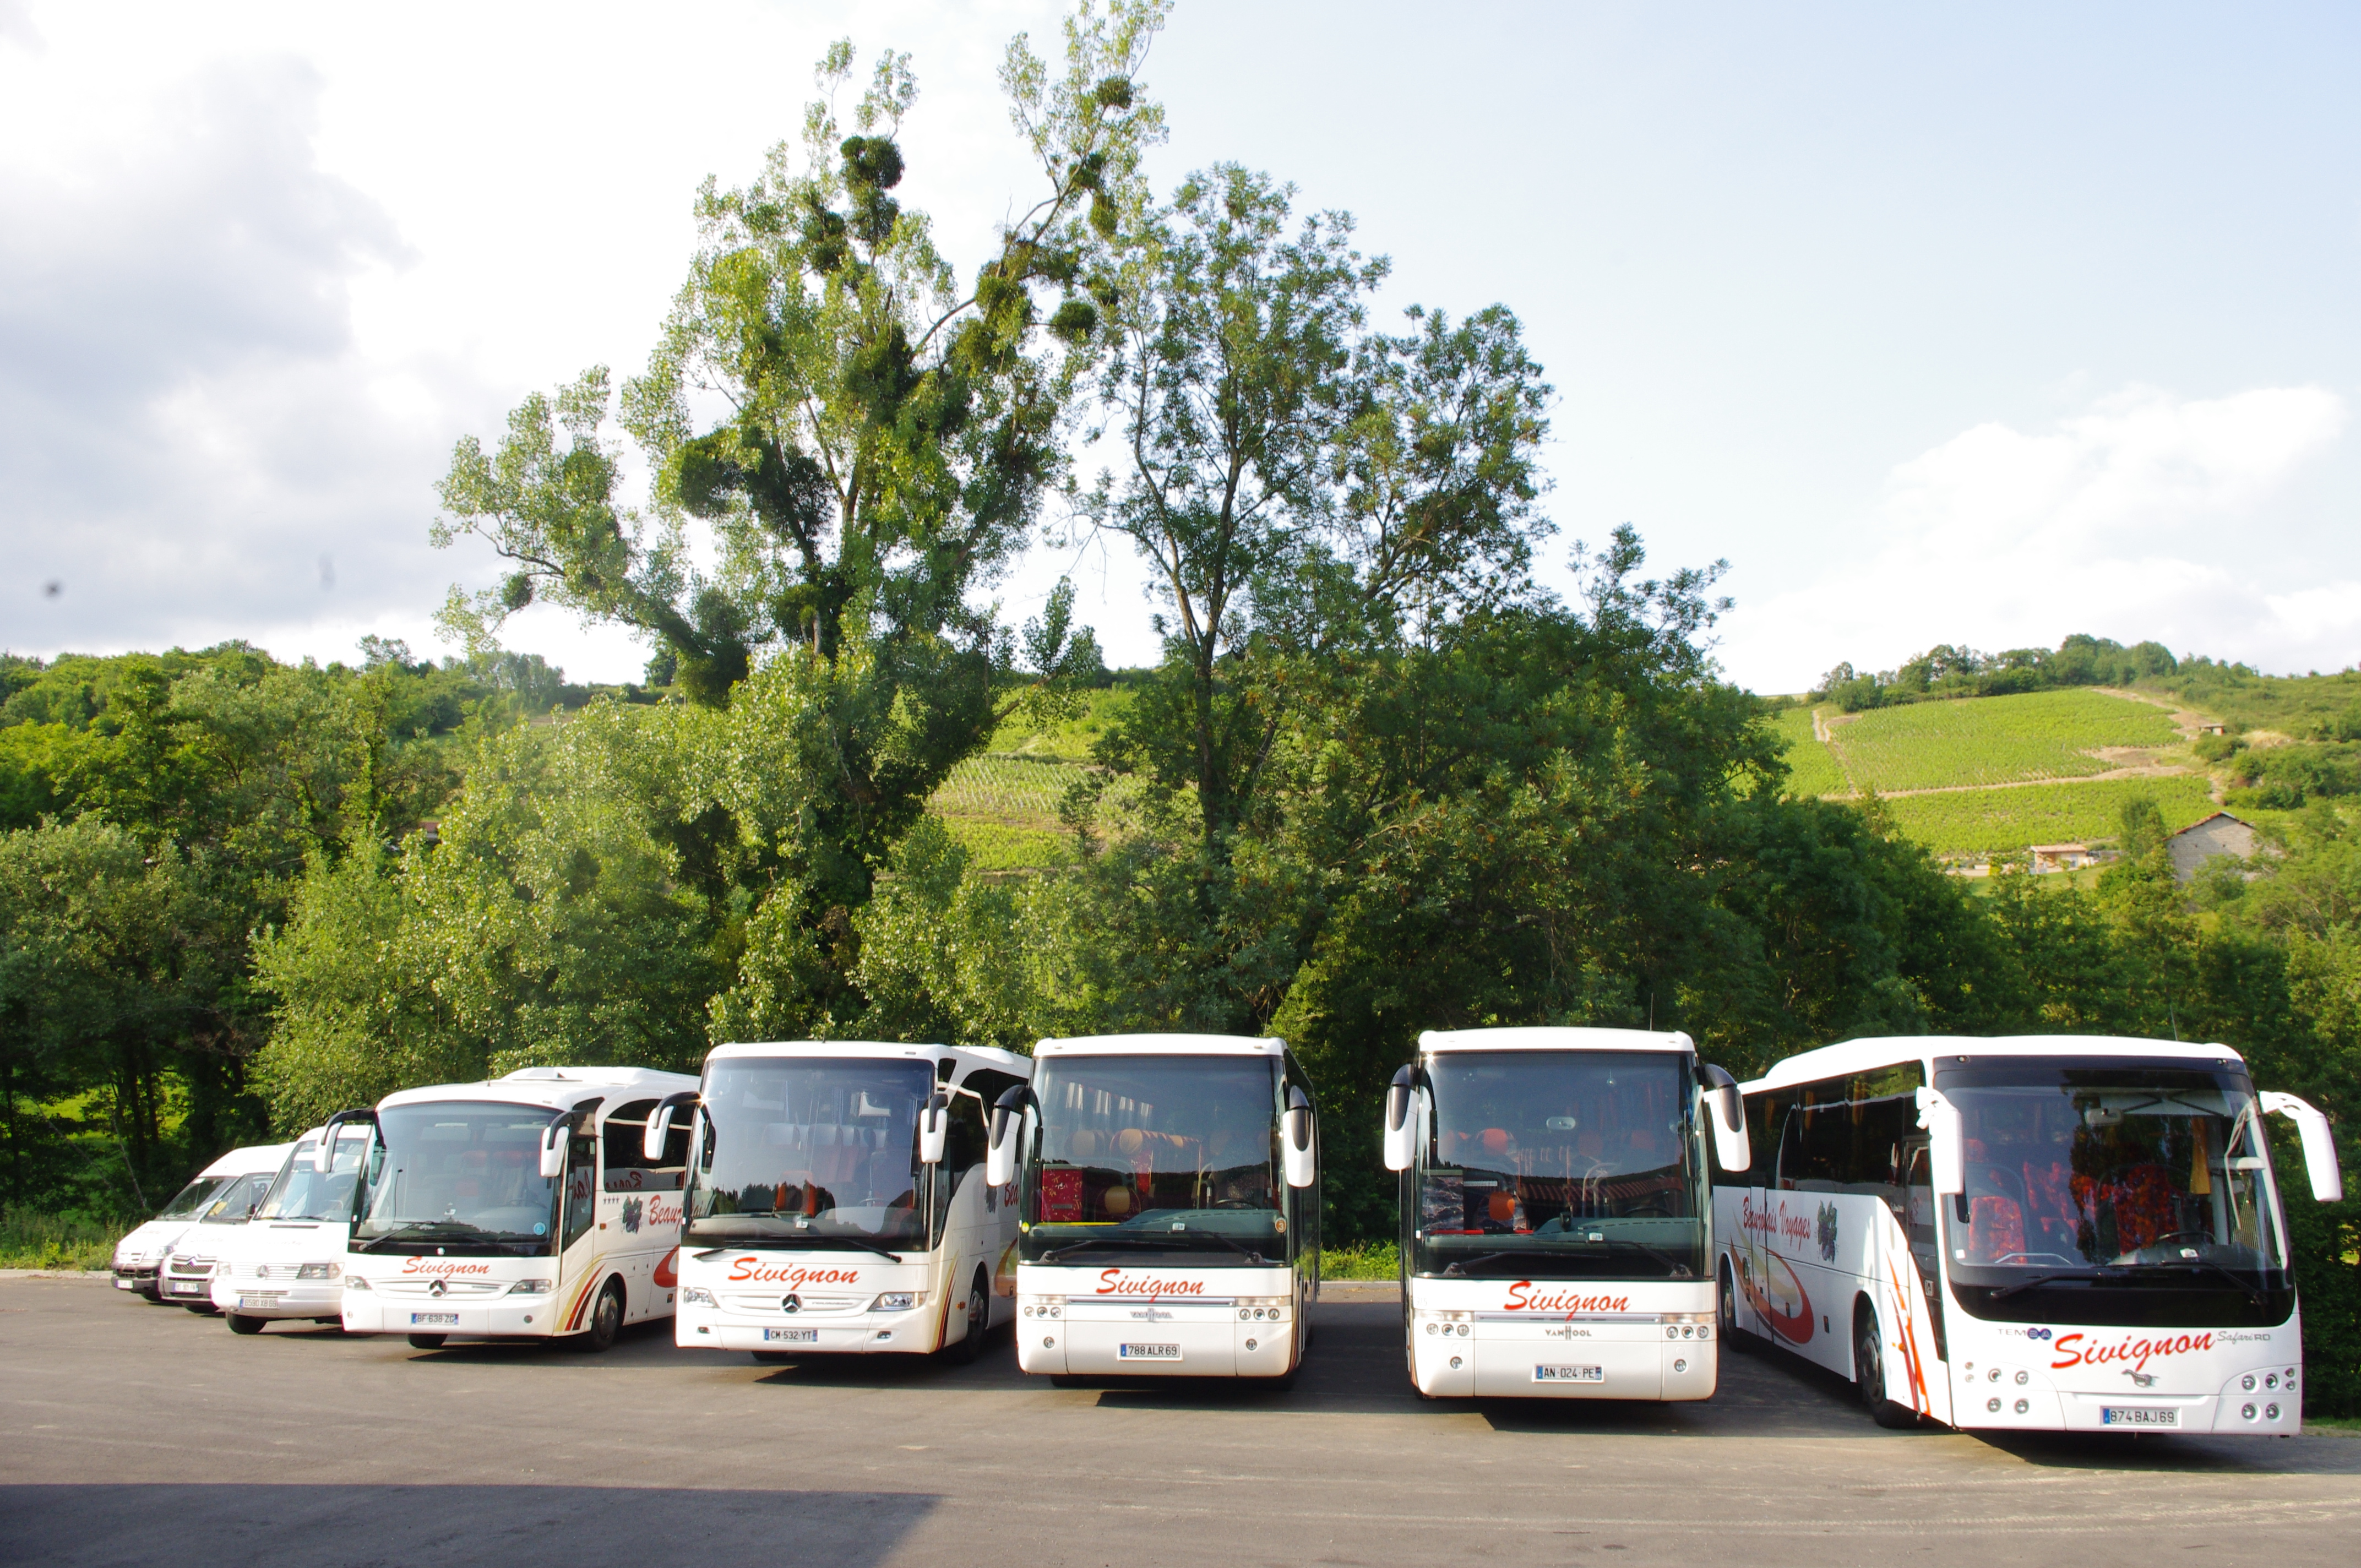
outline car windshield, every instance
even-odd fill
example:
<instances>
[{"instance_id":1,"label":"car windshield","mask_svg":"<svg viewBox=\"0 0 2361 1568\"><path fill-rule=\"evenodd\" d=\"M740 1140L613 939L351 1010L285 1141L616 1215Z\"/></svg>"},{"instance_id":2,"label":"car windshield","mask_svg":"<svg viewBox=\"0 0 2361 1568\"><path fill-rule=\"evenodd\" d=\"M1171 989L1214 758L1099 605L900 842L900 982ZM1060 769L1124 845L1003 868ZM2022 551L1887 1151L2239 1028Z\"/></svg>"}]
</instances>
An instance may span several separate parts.
<instances>
[{"instance_id":1,"label":"car windshield","mask_svg":"<svg viewBox=\"0 0 2361 1568\"><path fill-rule=\"evenodd\" d=\"M555 1224L558 1182L539 1174L539 1141L555 1113L538 1106L452 1102L389 1107L378 1114L378 1144L371 1159L364 1218L356 1229L357 1241L404 1238L422 1240L541 1242L550 1235Z\"/></svg>"},{"instance_id":2,"label":"car windshield","mask_svg":"<svg viewBox=\"0 0 2361 1568\"><path fill-rule=\"evenodd\" d=\"M1022 1256L1050 1262L1097 1251L1133 1256L1162 1251L1190 1253L1197 1262L1284 1261L1286 1255L1278 1157L1279 1058L1258 1055L1112 1056L1047 1058L1037 1069L1036 1091L1041 1110L1037 1161L1028 1168L1021 1214L1025 1222Z\"/></svg>"},{"instance_id":3,"label":"car windshield","mask_svg":"<svg viewBox=\"0 0 2361 1568\"><path fill-rule=\"evenodd\" d=\"M1953 1264L1975 1270L2156 1269L2207 1277L2215 1267L2249 1273L2285 1266L2286 1256L2257 1100L2242 1075L2188 1069L2056 1067L2034 1062L1946 1073L1938 1085L1962 1115L1967 1184L1963 1216L1946 1204L1946 1244Z\"/></svg>"},{"instance_id":4,"label":"car windshield","mask_svg":"<svg viewBox=\"0 0 2361 1568\"><path fill-rule=\"evenodd\" d=\"M216 1194L232 1178L217 1176L200 1176L186 1186L154 1217L159 1220L179 1220L194 1218L208 1200Z\"/></svg>"},{"instance_id":5,"label":"car windshield","mask_svg":"<svg viewBox=\"0 0 2361 1568\"><path fill-rule=\"evenodd\" d=\"M200 1223L214 1224L245 1223L252 1207L258 1202L273 1179L272 1172L258 1172L232 1179L198 1209Z\"/></svg>"},{"instance_id":6,"label":"car windshield","mask_svg":"<svg viewBox=\"0 0 2361 1568\"><path fill-rule=\"evenodd\" d=\"M342 1223L351 1218L354 1191L367 1140L363 1136L341 1138L330 1173L319 1173L313 1168L317 1141L301 1142L287 1166L281 1169L253 1215L258 1221Z\"/></svg>"},{"instance_id":7,"label":"car windshield","mask_svg":"<svg viewBox=\"0 0 2361 1568\"><path fill-rule=\"evenodd\" d=\"M1543 1273L1560 1277L1693 1277L1703 1268L1704 1210L1693 1130L1693 1070L1687 1056L1671 1052L1506 1051L1435 1053L1425 1059L1433 1104L1433 1135L1418 1165L1414 1223L1415 1269L1421 1275Z\"/></svg>"},{"instance_id":8,"label":"car windshield","mask_svg":"<svg viewBox=\"0 0 2361 1568\"><path fill-rule=\"evenodd\" d=\"M730 1058L709 1064L702 1092L704 1130L687 1189L686 1241L722 1244L774 1240L802 1245L843 1241L926 1246L927 1218L918 1202L917 1114L935 1087L931 1062L915 1059Z\"/></svg>"}]
</instances>

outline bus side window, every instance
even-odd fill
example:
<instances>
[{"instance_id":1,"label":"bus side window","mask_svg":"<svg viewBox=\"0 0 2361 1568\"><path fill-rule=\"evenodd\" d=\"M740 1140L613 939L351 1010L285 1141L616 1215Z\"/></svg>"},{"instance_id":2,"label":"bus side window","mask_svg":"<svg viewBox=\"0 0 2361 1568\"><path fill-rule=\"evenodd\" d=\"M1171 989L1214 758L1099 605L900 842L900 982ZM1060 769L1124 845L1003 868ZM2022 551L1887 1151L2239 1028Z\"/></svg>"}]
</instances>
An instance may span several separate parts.
<instances>
[{"instance_id":1,"label":"bus side window","mask_svg":"<svg viewBox=\"0 0 2361 1568\"><path fill-rule=\"evenodd\" d=\"M986 1154L986 1134L983 1103L979 1096L963 1089L950 1094L949 1124L943 1168L950 1174L953 1190L963 1182L969 1171L983 1165Z\"/></svg>"},{"instance_id":2,"label":"bus side window","mask_svg":"<svg viewBox=\"0 0 2361 1568\"><path fill-rule=\"evenodd\" d=\"M1793 1190L1803 1178L1806 1163L1803 1149L1808 1109L1799 1102L1787 1106L1784 1119L1776 1165L1776 1185L1781 1190Z\"/></svg>"}]
</instances>

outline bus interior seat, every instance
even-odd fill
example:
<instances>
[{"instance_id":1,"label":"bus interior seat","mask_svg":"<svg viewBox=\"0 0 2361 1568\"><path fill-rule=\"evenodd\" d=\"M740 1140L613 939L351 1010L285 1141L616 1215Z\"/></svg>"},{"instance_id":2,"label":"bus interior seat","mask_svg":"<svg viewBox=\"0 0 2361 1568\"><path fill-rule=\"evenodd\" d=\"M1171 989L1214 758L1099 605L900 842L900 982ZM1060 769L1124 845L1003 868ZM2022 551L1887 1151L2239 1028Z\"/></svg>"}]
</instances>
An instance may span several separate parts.
<instances>
[{"instance_id":1,"label":"bus interior seat","mask_svg":"<svg viewBox=\"0 0 2361 1568\"><path fill-rule=\"evenodd\" d=\"M1970 1262L1989 1264L2020 1256L2026 1251L2021 1208L2014 1199L1995 1194L1974 1197L1971 1203L1970 1241Z\"/></svg>"}]
</instances>

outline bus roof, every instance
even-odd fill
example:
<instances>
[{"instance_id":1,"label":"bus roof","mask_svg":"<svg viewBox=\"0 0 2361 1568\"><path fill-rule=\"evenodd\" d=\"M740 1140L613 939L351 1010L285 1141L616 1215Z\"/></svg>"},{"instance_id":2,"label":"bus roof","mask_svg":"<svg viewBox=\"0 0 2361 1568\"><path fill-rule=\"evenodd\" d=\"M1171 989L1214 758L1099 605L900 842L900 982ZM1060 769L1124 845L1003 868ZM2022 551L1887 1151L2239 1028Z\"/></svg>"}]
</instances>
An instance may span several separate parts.
<instances>
[{"instance_id":1,"label":"bus roof","mask_svg":"<svg viewBox=\"0 0 2361 1568\"><path fill-rule=\"evenodd\" d=\"M379 1109L440 1102L492 1102L546 1108L554 1111L569 1110L588 1095L602 1094L609 1102L600 1108L602 1115L617 1108L614 1102L634 1092L646 1096L659 1096L677 1091L695 1091L700 1086L696 1077L642 1068L570 1067L522 1069L498 1079L477 1082L428 1086L394 1092L379 1102Z\"/></svg>"},{"instance_id":2,"label":"bus roof","mask_svg":"<svg viewBox=\"0 0 2361 1568\"><path fill-rule=\"evenodd\" d=\"M2242 1061L2238 1053L2224 1045L2096 1036L2054 1035L2002 1036L1921 1036L1861 1038L1805 1051L1774 1064L1763 1077L1741 1086L1748 1091L1850 1075L1911 1061L1927 1062L1938 1056L2009 1057L2119 1057L2217 1062L2225 1058Z\"/></svg>"},{"instance_id":3,"label":"bus roof","mask_svg":"<svg viewBox=\"0 0 2361 1568\"><path fill-rule=\"evenodd\" d=\"M864 1059L911 1058L938 1061L947 1057L1030 1077L1031 1058L998 1047L924 1043L831 1040L797 1040L730 1043L715 1047L707 1056L707 1063L722 1060L801 1057Z\"/></svg>"},{"instance_id":4,"label":"bus roof","mask_svg":"<svg viewBox=\"0 0 2361 1568\"><path fill-rule=\"evenodd\" d=\"M293 1142L264 1146L252 1146L234 1149L218 1157L201 1171L200 1175L205 1177L229 1177L254 1174L278 1170L293 1146Z\"/></svg>"},{"instance_id":5,"label":"bus roof","mask_svg":"<svg viewBox=\"0 0 2361 1568\"><path fill-rule=\"evenodd\" d=\"M1532 1026L1422 1032L1418 1039L1422 1050L1431 1052L1496 1050L1623 1051L1694 1051L1694 1043L1686 1033L1646 1031L1617 1028Z\"/></svg>"},{"instance_id":6,"label":"bus roof","mask_svg":"<svg viewBox=\"0 0 2361 1568\"><path fill-rule=\"evenodd\" d=\"M1034 1054L1037 1058L1064 1056L1130 1055L1281 1056L1286 1047L1278 1037L1253 1037L1207 1034L1152 1033L1043 1039L1038 1043Z\"/></svg>"}]
</instances>

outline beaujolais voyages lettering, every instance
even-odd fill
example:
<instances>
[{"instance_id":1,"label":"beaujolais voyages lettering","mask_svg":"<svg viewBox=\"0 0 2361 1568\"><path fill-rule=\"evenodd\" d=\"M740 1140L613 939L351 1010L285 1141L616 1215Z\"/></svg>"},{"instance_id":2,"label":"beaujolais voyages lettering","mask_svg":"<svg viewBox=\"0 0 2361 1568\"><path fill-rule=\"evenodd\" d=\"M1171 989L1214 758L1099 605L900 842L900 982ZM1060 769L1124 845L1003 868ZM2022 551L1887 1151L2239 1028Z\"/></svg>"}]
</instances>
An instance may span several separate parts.
<instances>
[{"instance_id":1,"label":"beaujolais voyages lettering","mask_svg":"<svg viewBox=\"0 0 2361 1568\"><path fill-rule=\"evenodd\" d=\"M1203 1295L1205 1286L1202 1280L1164 1280L1145 1277L1124 1275L1118 1267L1102 1270L1095 1294L1157 1297L1166 1296Z\"/></svg>"},{"instance_id":2,"label":"beaujolais voyages lettering","mask_svg":"<svg viewBox=\"0 0 2361 1568\"><path fill-rule=\"evenodd\" d=\"M732 1258L730 1283L755 1282L778 1284L795 1287L834 1284L853 1285L859 1282L857 1268L809 1267L799 1265L776 1266L766 1264L752 1255Z\"/></svg>"},{"instance_id":3,"label":"beaujolais voyages lettering","mask_svg":"<svg viewBox=\"0 0 2361 1568\"><path fill-rule=\"evenodd\" d=\"M2150 1359L2213 1349L2215 1338L2211 1332L2202 1333L2136 1338L2110 1344L2081 1345L2085 1336L2078 1332L2059 1335L2053 1347L2059 1356L2050 1365L2055 1370L2129 1363L2129 1370L2143 1371Z\"/></svg>"},{"instance_id":4,"label":"beaujolais voyages lettering","mask_svg":"<svg viewBox=\"0 0 2361 1568\"><path fill-rule=\"evenodd\" d=\"M1804 1243L1815 1235L1815 1219L1802 1214L1789 1214L1783 1200L1775 1213L1769 1209L1755 1209L1750 1197L1741 1197L1740 1221L1741 1229L1758 1234L1763 1240L1784 1240L1793 1250L1801 1251Z\"/></svg>"},{"instance_id":5,"label":"beaujolais voyages lettering","mask_svg":"<svg viewBox=\"0 0 2361 1568\"><path fill-rule=\"evenodd\" d=\"M401 1272L406 1276L488 1276L491 1270L487 1263L442 1258L411 1256L405 1260Z\"/></svg>"},{"instance_id":6,"label":"beaujolais voyages lettering","mask_svg":"<svg viewBox=\"0 0 2361 1568\"><path fill-rule=\"evenodd\" d=\"M1534 1288L1532 1281L1519 1281L1510 1286L1507 1295L1507 1309L1510 1310L1529 1310L1542 1312L1563 1312L1569 1316L1583 1312L1624 1312L1630 1310L1628 1296L1585 1295L1557 1292L1532 1294Z\"/></svg>"}]
</instances>

